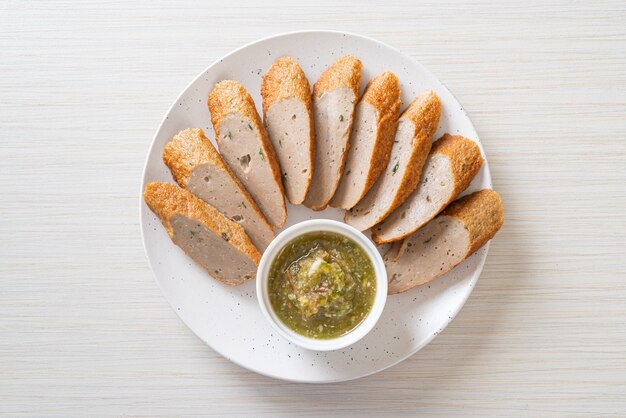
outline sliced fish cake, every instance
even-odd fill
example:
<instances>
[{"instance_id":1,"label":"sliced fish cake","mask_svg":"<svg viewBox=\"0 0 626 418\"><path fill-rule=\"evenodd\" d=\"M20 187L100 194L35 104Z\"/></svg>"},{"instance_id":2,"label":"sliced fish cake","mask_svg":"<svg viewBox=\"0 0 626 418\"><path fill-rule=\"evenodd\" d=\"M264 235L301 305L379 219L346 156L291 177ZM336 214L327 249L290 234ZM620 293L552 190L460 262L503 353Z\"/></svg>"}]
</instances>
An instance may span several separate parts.
<instances>
[{"instance_id":1,"label":"sliced fish cake","mask_svg":"<svg viewBox=\"0 0 626 418\"><path fill-rule=\"evenodd\" d=\"M346 213L345 222L361 231L368 229L380 222L402 203L413 191L417 186L423 166L432 144L432 138L438 126L441 112L441 105L438 97L434 92L430 91L417 96L400 117L392 148L389 162L384 172L360 202Z\"/></svg>"},{"instance_id":2,"label":"sliced fish cake","mask_svg":"<svg viewBox=\"0 0 626 418\"><path fill-rule=\"evenodd\" d=\"M440 212L453 200L468 187L482 166L483 160L478 145L473 141L462 136L446 134L434 143L424 166L420 181L416 189L406 200L385 219L372 229L372 239L379 244L396 241L416 231Z\"/></svg>"},{"instance_id":3,"label":"sliced fish cake","mask_svg":"<svg viewBox=\"0 0 626 418\"><path fill-rule=\"evenodd\" d=\"M204 201L210 204L227 217L242 226L254 244L262 253L275 236L272 228L248 192L226 164L212 144L201 129L187 129L180 132L164 147L163 160L170 170L174 179L181 187L185 188Z\"/></svg>"},{"instance_id":4,"label":"sliced fish cake","mask_svg":"<svg viewBox=\"0 0 626 418\"><path fill-rule=\"evenodd\" d=\"M263 78L261 93L263 101L264 122L270 139L278 157L285 193L290 202L295 205L300 204L304 201L312 179L315 147L310 85L302 69L293 58L287 56L279 58L275 61Z\"/></svg>"},{"instance_id":5,"label":"sliced fish cake","mask_svg":"<svg viewBox=\"0 0 626 418\"><path fill-rule=\"evenodd\" d=\"M144 193L144 199L148 206L160 219L172 241L213 277L227 285L239 285L255 277L257 268L261 255L252 243L242 227L224 216L215 208L195 196L190 192L171 183L155 182L147 184Z\"/></svg>"},{"instance_id":6,"label":"sliced fish cake","mask_svg":"<svg viewBox=\"0 0 626 418\"><path fill-rule=\"evenodd\" d=\"M357 105L350 141L350 147L342 179L338 188L329 205L334 207L349 209L356 205L372 186L384 170L388 163L398 122L401 103L398 79L393 73L386 71L374 78L368 85L363 96Z\"/></svg>"},{"instance_id":7,"label":"sliced fish cake","mask_svg":"<svg viewBox=\"0 0 626 418\"><path fill-rule=\"evenodd\" d=\"M269 222L276 227L282 227L286 220L287 215L284 198L284 194L277 157L256 109L253 100L248 92L240 83L230 80L225 80L216 84L209 95L208 104L219 150L224 160L252 196Z\"/></svg>"},{"instance_id":8,"label":"sliced fish cake","mask_svg":"<svg viewBox=\"0 0 626 418\"><path fill-rule=\"evenodd\" d=\"M438 216L416 232L403 240L397 255L392 252L384 257L389 281L388 294L400 293L417 286L427 283L448 272L493 238L504 222L504 212L500 196L494 190L483 190L464 197L454 202Z\"/></svg>"},{"instance_id":9,"label":"sliced fish cake","mask_svg":"<svg viewBox=\"0 0 626 418\"><path fill-rule=\"evenodd\" d=\"M349 144L349 137L352 127L355 107L359 97L362 63L353 56L347 56L339 59L326 70L314 85L312 98L316 140L315 160L311 184L304 205L314 210L324 210L337 189L343 172Z\"/></svg>"}]
</instances>

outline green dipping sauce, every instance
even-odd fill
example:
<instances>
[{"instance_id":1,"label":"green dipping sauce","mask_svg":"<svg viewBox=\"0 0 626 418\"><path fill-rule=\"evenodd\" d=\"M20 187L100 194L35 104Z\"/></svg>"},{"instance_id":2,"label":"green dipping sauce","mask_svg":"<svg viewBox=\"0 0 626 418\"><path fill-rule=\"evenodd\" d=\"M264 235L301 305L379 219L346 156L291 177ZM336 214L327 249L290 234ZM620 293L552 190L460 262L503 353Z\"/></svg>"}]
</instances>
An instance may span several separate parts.
<instances>
[{"instance_id":1,"label":"green dipping sauce","mask_svg":"<svg viewBox=\"0 0 626 418\"><path fill-rule=\"evenodd\" d=\"M269 272L269 297L273 310L284 324L294 331L307 337L318 339L328 339L342 336L358 326L365 318L372 308L376 292L376 279L373 265L365 250L352 240L340 234L326 231L304 234L294 239L284 246L272 263Z\"/></svg>"}]
</instances>

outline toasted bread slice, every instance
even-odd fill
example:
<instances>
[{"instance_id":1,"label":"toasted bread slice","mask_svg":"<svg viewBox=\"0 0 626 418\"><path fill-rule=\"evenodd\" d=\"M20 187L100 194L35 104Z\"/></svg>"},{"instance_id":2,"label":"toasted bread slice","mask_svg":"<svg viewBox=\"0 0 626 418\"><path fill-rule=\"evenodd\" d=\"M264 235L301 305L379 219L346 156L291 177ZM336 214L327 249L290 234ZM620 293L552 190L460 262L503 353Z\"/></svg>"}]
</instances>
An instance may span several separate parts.
<instances>
[{"instance_id":1,"label":"toasted bread slice","mask_svg":"<svg viewBox=\"0 0 626 418\"><path fill-rule=\"evenodd\" d=\"M324 210L338 187L344 168L349 145L349 137L352 127L355 107L359 97L362 65L360 61L353 56L346 56L341 58L324 71L314 86L312 102L315 125L316 143L315 161L312 181L304 203L308 207L314 210Z\"/></svg>"},{"instance_id":2,"label":"toasted bread slice","mask_svg":"<svg viewBox=\"0 0 626 418\"><path fill-rule=\"evenodd\" d=\"M388 163L398 122L401 103L398 79L393 73L386 71L374 78L368 85L363 96L357 105L350 141L350 147L343 176L338 188L329 205L334 207L349 209L356 205L372 186L384 170Z\"/></svg>"},{"instance_id":3,"label":"toasted bread slice","mask_svg":"<svg viewBox=\"0 0 626 418\"><path fill-rule=\"evenodd\" d=\"M264 122L270 139L278 157L285 193L290 202L295 205L300 204L304 201L312 179L315 148L314 128L312 114L310 85L302 69L292 57L284 56L275 61L263 78L261 89L263 101Z\"/></svg>"},{"instance_id":4,"label":"toasted bread slice","mask_svg":"<svg viewBox=\"0 0 626 418\"><path fill-rule=\"evenodd\" d=\"M257 267L261 256L241 226L222 215L218 210L195 196L191 192L170 183L154 182L147 184L144 193L144 199L148 206L160 219L172 241L213 277L228 285L238 285L255 277Z\"/></svg>"},{"instance_id":5,"label":"toasted bread slice","mask_svg":"<svg viewBox=\"0 0 626 418\"><path fill-rule=\"evenodd\" d=\"M384 257L389 281L388 293L393 294L403 292L413 287L427 283L448 272L493 238L504 222L504 212L500 196L495 191L486 189L466 196L454 202L438 216L414 233L403 240L397 255L392 252Z\"/></svg>"},{"instance_id":6,"label":"toasted bread slice","mask_svg":"<svg viewBox=\"0 0 626 418\"><path fill-rule=\"evenodd\" d=\"M275 236L272 228L248 192L226 164L212 144L201 129L187 129L180 132L165 146L163 154L163 161L170 169L175 180L181 187L185 188L201 199L215 207L224 215L242 226L254 244L262 253Z\"/></svg>"},{"instance_id":7,"label":"toasted bread slice","mask_svg":"<svg viewBox=\"0 0 626 418\"><path fill-rule=\"evenodd\" d=\"M438 97L434 92L430 91L416 97L400 117L391 152L390 160L384 172L360 202L346 213L345 222L362 231L370 228L380 222L402 203L414 190L418 183L423 166L432 144L432 138L437 129L441 112L441 105Z\"/></svg>"},{"instance_id":8,"label":"toasted bread slice","mask_svg":"<svg viewBox=\"0 0 626 418\"><path fill-rule=\"evenodd\" d=\"M216 84L209 95L208 104L219 150L224 160L252 196L269 222L276 227L282 227L286 220L287 215L284 198L284 194L277 157L250 95L240 83L230 80L225 80Z\"/></svg>"},{"instance_id":9,"label":"toasted bread slice","mask_svg":"<svg viewBox=\"0 0 626 418\"><path fill-rule=\"evenodd\" d=\"M462 136L446 134L434 143L424 166L420 182L415 190L406 200L385 219L372 229L372 239L379 244L396 241L416 231L440 212L463 191L467 188L472 180L479 171L483 163L483 159L478 146L475 142Z\"/></svg>"}]
</instances>

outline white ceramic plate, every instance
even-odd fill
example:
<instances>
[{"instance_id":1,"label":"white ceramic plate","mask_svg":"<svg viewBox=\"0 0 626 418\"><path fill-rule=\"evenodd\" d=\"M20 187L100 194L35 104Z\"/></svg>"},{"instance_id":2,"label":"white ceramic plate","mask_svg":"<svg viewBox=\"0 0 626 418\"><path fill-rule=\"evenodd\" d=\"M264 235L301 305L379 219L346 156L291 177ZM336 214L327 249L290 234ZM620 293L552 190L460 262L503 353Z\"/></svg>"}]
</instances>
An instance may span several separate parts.
<instances>
[{"instance_id":1,"label":"white ceramic plate","mask_svg":"<svg viewBox=\"0 0 626 418\"><path fill-rule=\"evenodd\" d=\"M313 352L294 346L275 333L262 315L256 298L254 280L239 287L228 287L213 279L172 243L160 222L142 201L141 206L141 222L144 246L158 283L171 306L189 328L212 348L233 362L261 374L291 381L308 382L333 382L349 380L375 373L402 361L422 348L447 326L464 304L479 277L488 249L487 245L449 273L431 283L389 298L382 316L374 330L358 343L342 350L330 352ZM353 54L363 62L362 89L374 75L389 69L399 77L403 106L407 105L415 95L428 89L434 90L442 100L442 115L436 138L445 132L464 135L480 143L473 125L460 104L442 83L418 63L390 46L362 36L339 32L310 31L284 34L261 40L240 48L212 64L185 89L170 108L156 133L145 164L142 186L151 181L173 181L161 158L164 145L180 130L192 127L202 128L210 139L214 137L207 105L207 96L214 83L224 79L237 79L248 89L261 112L260 84L262 76L276 58L288 54L298 60L312 85L324 69L342 55ZM319 217L342 220L342 211L330 208L320 213L288 205L289 216L285 228L303 220ZM486 161L467 192L491 187L491 178Z\"/></svg>"}]
</instances>

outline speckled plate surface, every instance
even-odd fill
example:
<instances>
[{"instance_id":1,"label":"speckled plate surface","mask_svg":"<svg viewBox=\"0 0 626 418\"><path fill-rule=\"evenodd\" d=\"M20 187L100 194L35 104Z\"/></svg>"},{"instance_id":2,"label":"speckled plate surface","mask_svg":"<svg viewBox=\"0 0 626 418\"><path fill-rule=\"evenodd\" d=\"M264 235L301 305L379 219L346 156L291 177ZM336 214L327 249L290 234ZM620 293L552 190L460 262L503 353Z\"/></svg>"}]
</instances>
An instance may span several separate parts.
<instances>
[{"instance_id":1,"label":"speckled plate surface","mask_svg":"<svg viewBox=\"0 0 626 418\"><path fill-rule=\"evenodd\" d=\"M171 306L189 328L212 348L230 360L255 372L281 379L303 382L333 382L349 380L375 373L402 361L422 348L447 326L464 304L479 277L488 249L488 244L448 274L431 283L389 298L382 316L374 330L358 343L348 348L332 352L312 352L292 345L273 332L261 313L255 294L255 283L251 281L239 287L228 287L213 279L172 243L161 224L142 201L141 206L141 225L145 249L158 283ZM240 48L211 65L186 88L170 108L156 133L146 161L141 188L149 181L173 181L161 158L164 145L180 130L192 127L202 128L210 139L214 137L207 105L207 96L214 83L226 78L238 80L248 89L261 112L260 84L262 75L275 59L283 55L290 55L298 60L312 85L324 69L342 55L353 54L363 61L362 90L373 76L385 70L391 70L400 78L403 107L419 92L430 89L438 93L442 102L442 115L436 138L445 132L464 135L480 143L474 127L460 104L442 83L418 63L390 46L362 36L338 32L310 31L284 34L261 40ZM316 213L304 207L288 206L289 216L285 228L303 220L319 217L342 220L342 210L330 209ZM487 162L465 193L492 187Z\"/></svg>"}]
</instances>

